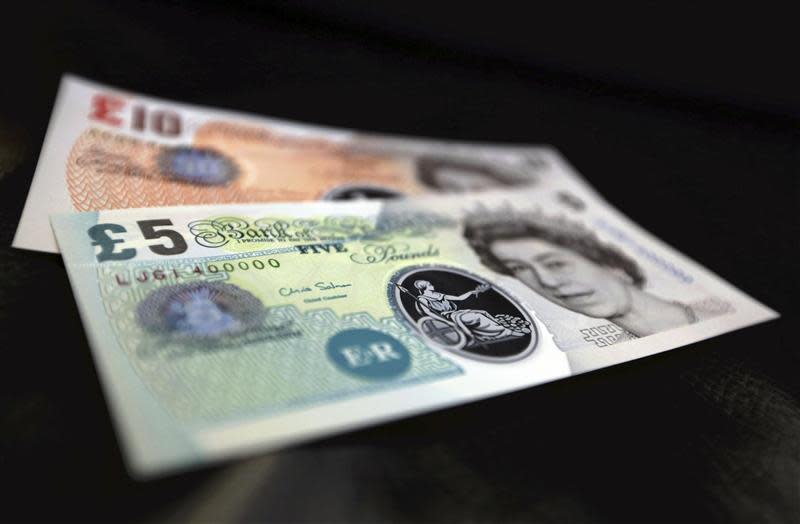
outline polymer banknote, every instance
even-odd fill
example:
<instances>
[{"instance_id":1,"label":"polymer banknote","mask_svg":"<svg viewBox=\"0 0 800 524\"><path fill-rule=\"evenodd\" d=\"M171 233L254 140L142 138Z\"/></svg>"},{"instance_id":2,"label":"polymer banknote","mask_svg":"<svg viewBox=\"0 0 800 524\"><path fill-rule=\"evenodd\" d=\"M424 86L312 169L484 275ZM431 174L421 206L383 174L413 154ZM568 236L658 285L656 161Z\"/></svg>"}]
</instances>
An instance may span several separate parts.
<instances>
[{"instance_id":1,"label":"polymer banknote","mask_svg":"<svg viewBox=\"0 0 800 524\"><path fill-rule=\"evenodd\" d=\"M639 228L586 189L565 200L558 188L531 187L523 190L389 200L192 206L99 211L54 216L53 225L131 471L144 476L292 443L536 385L674 348L776 317L776 313Z\"/></svg>"},{"instance_id":2,"label":"polymer banknote","mask_svg":"<svg viewBox=\"0 0 800 524\"><path fill-rule=\"evenodd\" d=\"M58 250L48 222L49 213L200 204L388 198L435 193L449 193L559 183L583 183L550 147L509 147L388 137L347 130L326 128L161 100L99 84L71 76L64 76L24 211L13 243L15 247L54 252Z\"/></svg>"}]
</instances>

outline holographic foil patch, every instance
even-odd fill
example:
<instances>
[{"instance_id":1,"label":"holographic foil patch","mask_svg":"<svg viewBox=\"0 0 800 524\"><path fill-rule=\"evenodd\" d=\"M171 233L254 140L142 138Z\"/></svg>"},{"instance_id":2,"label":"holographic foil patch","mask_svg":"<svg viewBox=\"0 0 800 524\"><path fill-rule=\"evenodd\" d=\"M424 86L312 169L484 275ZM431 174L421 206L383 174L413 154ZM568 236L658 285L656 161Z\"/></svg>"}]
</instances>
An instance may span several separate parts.
<instances>
[{"instance_id":1,"label":"holographic foil patch","mask_svg":"<svg viewBox=\"0 0 800 524\"><path fill-rule=\"evenodd\" d=\"M190 338L211 339L226 336L234 336L256 329L262 325L266 310L260 300L250 293L232 284L200 282L194 283L170 285L151 292L137 307L137 318L141 326L152 332Z\"/></svg>"},{"instance_id":2,"label":"holographic foil patch","mask_svg":"<svg viewBox=\"0 0 800 524\"><path fill-rule=\"evenodd\" d=\"M214 150L187 146L181 146L164 149L159 155L158 162L161 173L165 176L176 180L194 184L215 186L227 184L238 176L238 169L232 160Z\"/></svg>"}]
</instances>

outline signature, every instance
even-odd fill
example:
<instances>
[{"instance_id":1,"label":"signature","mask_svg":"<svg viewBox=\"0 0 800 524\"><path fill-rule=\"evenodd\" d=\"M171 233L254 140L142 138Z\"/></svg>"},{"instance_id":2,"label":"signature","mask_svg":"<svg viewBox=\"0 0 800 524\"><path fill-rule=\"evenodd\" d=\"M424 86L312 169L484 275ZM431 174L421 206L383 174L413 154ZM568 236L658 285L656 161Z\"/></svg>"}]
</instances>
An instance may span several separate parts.
<instances>
[{"instance_id":1,"label":"signature","mask_svg":"<svg viewBox=\"0 0 800 524\"><path fill-rule=\"evenodd\" d=\"M310 286L290 287L282 287L278 290L280 295L286 297L298 294L307 293L315 291L326 291L343 288L352 287L353 283L337 283L332 281L322 282L324 281L319 281Z\"/></svg>"}]
</instances>

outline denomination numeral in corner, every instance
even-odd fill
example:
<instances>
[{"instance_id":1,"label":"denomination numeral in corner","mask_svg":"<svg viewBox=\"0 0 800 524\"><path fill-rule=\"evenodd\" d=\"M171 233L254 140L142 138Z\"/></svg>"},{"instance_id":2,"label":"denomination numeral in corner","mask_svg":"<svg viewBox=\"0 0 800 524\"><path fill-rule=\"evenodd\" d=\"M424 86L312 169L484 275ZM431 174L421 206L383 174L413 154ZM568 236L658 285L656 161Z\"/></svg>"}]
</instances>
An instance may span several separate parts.
<instances>
[{"instance_id":1,"label":"denomination numeral in corner","mask_svg":"<svg viewBox=\"0 0 800 524\"><path fill-rule=\"evenodd\" d=\"M153 253L161 255L174 255L183 253L189 248L181 234L174 230L170 229L155 230L156 227L167 226L173 225L170 219L156 219L154 220L136 221L145 239L152 239L166 237L172 242L172 246L167 246L163 244L148 246Z\"/></svg>"},{"instance_id":2,"label":"denomination numeral in corner","mask_svg":"<svg viewBox=\"0 0 800 524\"><path fill-rule=\"evenodd\" d=\"M167 109L157 109L151 111L143 105L136 105L127 110L128 102L126 98L99 93L92 96L89 118L115 127L127 127L138 132L145 132L150 131L162 137L176 137L180 135L183 127L181 116L174 111Z\"/></svg>"},{"instance_id":3,"label":"denomination numeral in corner","mask_svg":"<svg viewBox=\"0 0 800 524\"><path fill-rule=\"evenodd\" d=\"M96 256L98 262L128 260L134 258L137 252L135 248L123 248L117 251L117 244L123 244L126 240L119 238L113 238L110 234L127 232L126 228L120 224L110 223L93 225L87 231L88 236L92 239L92 246L99 246L100 250ZM180 233L172 229L155 229L165 226L173 226L170 219L156 219L152 220L136 221L145 239L168 238L171 244L158 244L147 246L153 253L166 256L180 254L187 251L188 245Z\"/></svg>"}]
</instances>

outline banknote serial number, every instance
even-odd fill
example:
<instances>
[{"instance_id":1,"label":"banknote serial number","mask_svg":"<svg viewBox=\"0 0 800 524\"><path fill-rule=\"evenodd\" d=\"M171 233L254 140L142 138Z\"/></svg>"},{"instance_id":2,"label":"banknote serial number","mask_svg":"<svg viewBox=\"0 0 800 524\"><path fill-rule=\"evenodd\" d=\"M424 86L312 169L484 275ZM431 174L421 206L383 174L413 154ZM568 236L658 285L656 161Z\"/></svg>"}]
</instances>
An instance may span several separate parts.
<instances>
[{"instance_id":1,"label":"banknote serial number","mask_svg":"<svg viewBox=\"0 0 800 524\"><path fill-rule=\"evenodd\" d=\"M239 271L262 270L267 270L281 267L280 262L272 257L264 260L259 259L217 263L206 263L204 267L200 265L188 266L182 269L175 268L167 269L146 269L117 273L113 276L117 286L122 287L130 286L137 283L143 284L155 281L161 281L169 278L175 280L220 273L231 273Z\"/></svg>"}]
</instances>

